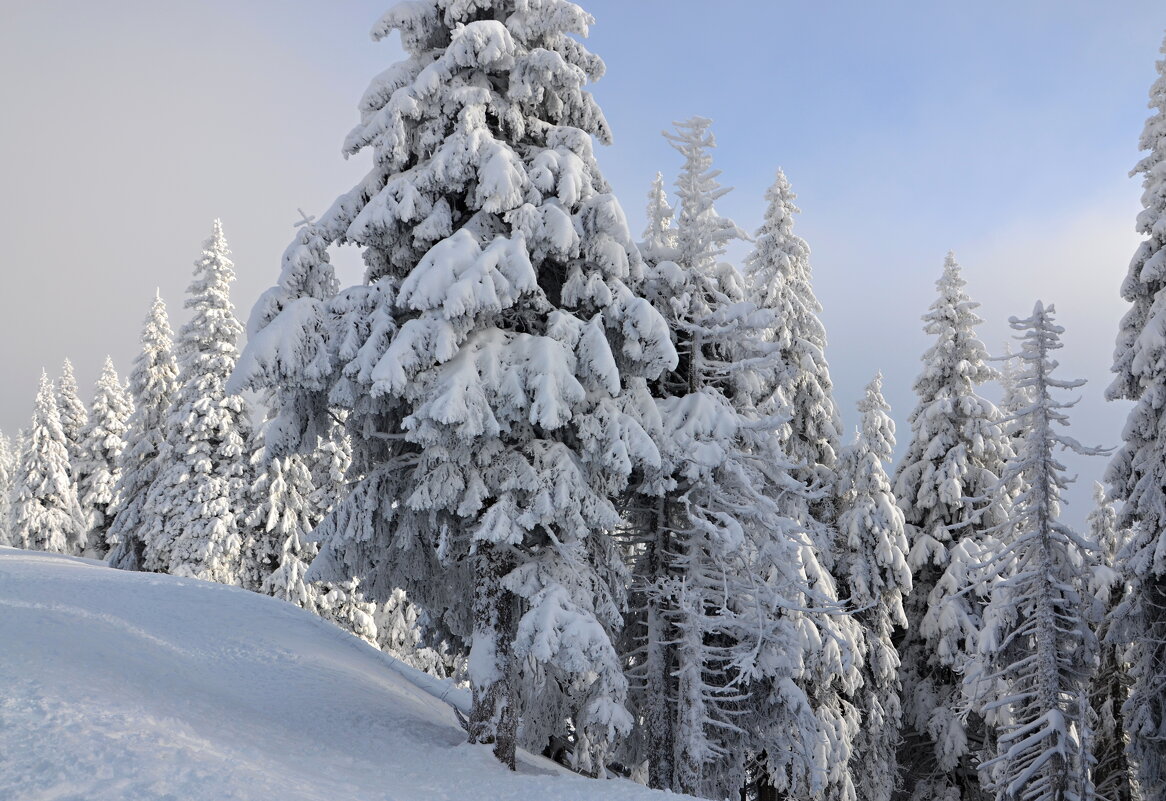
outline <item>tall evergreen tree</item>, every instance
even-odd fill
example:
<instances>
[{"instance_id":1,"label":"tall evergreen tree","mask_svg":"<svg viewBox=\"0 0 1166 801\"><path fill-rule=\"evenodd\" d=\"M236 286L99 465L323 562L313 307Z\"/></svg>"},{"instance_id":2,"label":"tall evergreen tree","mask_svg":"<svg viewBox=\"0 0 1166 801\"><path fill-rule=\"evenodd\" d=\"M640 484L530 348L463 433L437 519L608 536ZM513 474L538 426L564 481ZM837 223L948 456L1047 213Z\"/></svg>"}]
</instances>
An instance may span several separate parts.
<instances>
[{"instance_id":1,"label":"tall evergreen tree","mask_svg":"<svg viewBox=\"0 0 1166 801\"><path fill-rule=\"evenodd\" d=\"M10 534L11 525L10 512L11 508L10 501L16 464L16 455L13 450L13 445L7 436L0 430L0 545L9 546L16 544Z\"/></svg>"},{"instance_id":2,"label":"tall evergreen tree","mask_svg":"<svg viewBox=\"0 0 1166 801\"><path fill-rule=\"evenodd\" d=\"M669 202L662 173L657 172L648 195L647 216L647 224L640 247L643 256L651 262L656 263L668 259L675 258L675 249L677 245L677 235L674 218L675 210Z\"/></svg>"},{"instance_id":3,"label":"tall evergreen tree","mask_svg":"<svg viewBox=\"0 0 1166 801\"><path fill-rule=\"evenodd\" d=\"M135 359L129 382L133 411L129 419L126 439L129 444L119 459L119 473L113 493L115 500L106 540L111 548L109 563L114 567L131 570L144 570L146 502L149 490L161 470L165 427L177 380L177 369L172 350L172 334L164 302L157 294L145 320L141 337L142 349Z\"/></svg>"},{"instance_id":4,"label":"tall evergreen tree","mask_svg":"<svg viewBox=\"0 0 1166 801\"><path fill-rule=\"evenodd\" d=\"M1090 703L1093 715L1090 749L1096 761L1092 769L1096 797L1101 801L1135 801L1139 797L1132 767L1126 752L1127 739L1123 705L1129 696L1130 682L1122 647L1109 633L1115 621L1113 617L1126 590L1126 585L1118 569L1118 556L1124 536L1117 523L1117 513L1102 484L1097 483L1094 492L1094 506L1087 519L1088 539L1093 552L1091 581L1087 591L1101 604L1100 623L1097 629L1099 648L1098 666L1090 690Z\"/></svg>"},{"instance_id":5,"label":"tall evergreen tree","mask_svg":"<svg viewBox=\"0 0 1166 801\"><path fill-rule=\"evenodd\" d=\"M1092 456L1105 451L1085 447L1053 427L1069 425L1065 410L1075 404L1053 400L1050 390L1080 388L1084 380L1066 381L1052 377L1057 364L1051 353L1060 348L1063 328L1054 322L1054 307L1037 302L1030 318L1009 320L1013 329L1023 332L1021 358L1025 368L1018 385L1028 389L1033 403L1019 413L1025 434L1019 453L1007 465L999 489L1006 493L1011 484L1022 488L1013 505L1010 519L1001 526L1003 548L993 556L988 571L997 577L978 642L979 655L1004 685L1003 696L990 705L1008 709L1007 723L1000 728L995 757L984 765L992 771L996 797L1002 801L1083 801L1094 797L1089 771L1093 759L1085 740L1088 723L1087 691L1096 660L1097 644L1092 626L1096 618L1096 604L1089 603L1087 566L1080 556L1091 551L1090 543L1058 520L1061 494L1067 484L1055 448Z\"/></svg>"},{"instance_id":6,"label":"tall evergreen tree","mask_svg":"<svg viewBox=\"0 0 1166 801\"><path fill-rule=\"evenodd\" d=\"M1166 800L1166 437L1163 433L1163 410L1166 406L1166 342L1160 334L1166 327L1166 184L1166 58L1157 62L1158 77L1150 89L1150 106L1155 112L1147 119L1139 147L1148 152L1132 171L1143 176L1142 210L1137 217L1137 230L1146 236L1135 253L1121 287L1122 297L1132 305L1120 323L1113 368L1116 376L1107 391L1107 398L1134 401L1122 434L1123 442L1109 465L1106 479L1115 500L1122 502L1118 525L1132 534L1120 554L1121 571L1130 585L1128 595L1112 618L1117 624L1110 633L1129 644L1132 685L1124 713L1130 740L1129 757L1137 767L1142 791L1147 801Z\"/></svg>"},{"instance_id":7,"label":"tall evergreen tree","mask_svg":"<svg viewBox=\"0 0 1166 801\"><path fill-rule=\"evenodd\" d=\"M650 785L718 797L736 792L746 778L748 755L761 762L752 768L783 788L809 796L831 784L832 759L846 761L850 742L837 736L844 711L839 704L823 715L837 695L831 684L858 681L847 637L824 609L836 606L833 582L819 563L805 526L782 512L784 495L806 493L779 449L776 418L755 409L752 390L773 367L763 333L773 316L745 300L745 285L733 267L718 261L729 238L743 236L732 222L716 214L714 203L724 194L711 167L709 121L699 118L680 124L670 139L686 160L678 181L679 221L671 231L667 202L658 184L649 197L650 224L644 248L651 264L645 291L671 325L681 362L649 387L661 412L657 435L664 459L661 471L645 473L631 506L630 525L637 536L633 620L629 630L635 707L645 730L632 761L646 760Z\"/></svg>"},{"instance_id":8,"label":"tall evergreen tree","mask_svg":"<svg viewBox=\"0 0 1166 801\"><path fill-rule=\"evenodd\" d=\"M241 519L246 487L249 422L243 397L228 392L225 385L237 359L237 343L241 330L228 296L234 274L221 224L217 219L198 261L186 304L194 313L180 331L178 346L178 385L167 420L161 471L151 486L146 500L145 541L145 569L228 583L238 583L242 544Z\"/></svg>"},{"instance_id":9,"label":"tall evergreen tree","mask_svg":"<svg viewBox=\"0 0 1166 801\"><path fill-rule=\"evenodd\" d=\"M801 211L794 203L796 196L781 169L766 194L767 206L762 226L757 230L755 248L744 262L754 295L762 307L774 311L773 325L766 333L766 340L774 345L780 357L771 361L776 369L764 384L765 397L759 399L759 405L768 411L784 413L790 419L780 430L780 442L789 459L798 465L797 477L809 486L823 488L821 499L812 504L812 520L826 559L832 546L829 528L834 519L832 486L836 456L841 444L841 423L825 356L826 332L819 316L823 310L812 289L808 243L794 232L794 215Z\"/></svg>"},{"instance_id":10,"label":"tall evergreen tree","mask_svg":"<svg viewBox=\"0 0 1166 801\"><path fill-rule=\"evenodd\" d=\"M301 453L265 460L267 465L258 467L258 478L252 488L252 511L246 521L250 534L244 550L241 580L244 587L289 601L310 611L317 611L317 588L309 584L304 577L317 548L307 538L318 519L313 513L313 487L310 473Z\"/></svg>"},{"instance_id":11,"label":"tall evergreen tree","mask_svg":"<svg viewBox=\"0 0 1166 801\"><path fill-rule=\"evenodd\" d=\"M47 374L42 372L31 425L24 443L13 481L11 538L20 548L79 555L85 546L85 528L75 486L70 475L68 450L58 411L56 394Z\"/></svg>"},{"instance_id":12,"label":"tall evergreen tree","mask_svg":"<svg viewBox=\"0 0 1166 801\"><path fill-rule=\"evenodd\" d=\"M862 689L857 704L863 716L850 764L858 797L867 801L889 801L896 782L901 708L898 653L893 641L894 630L908 625L902 601L911 591L911 571L906 559L908 548L902 511L897 507L884 465L891 461L895 445L894 425L881 390L881 373L867 386L865 398L857 404L862 418L856 442L842 450L838 461L837 490L837 553L840 593L848 597L862 630L866 656L862 668Z\"/></svg>"},{"instance_id":13,"label":"tall evergreen tree","mask_svg":"<svg viewBox=\"0 0 1166 801\"><path fill-rule=\"evenodd\" d=\"M62 429L68 449L73 480L79 484L81 479L75 466L85 458L83 439L83 432L88 421L88 412L80 398L78 386L71 361L66 358L62 367L62 373L56 385L57 401Z\"/></svg>"},{"instance_id":14,"label":"tall evergreen tree","mask_svg":"<svg viewBox=\"0 0 1166 801\"><path fill-rule=\"evenodd\" d=\"M752 295L772 316L763 338L773 352L755 387L749 388L760 411L786 418L779 430L779 443L787 458L796 465L794 476L814 492L810 495L791 493L784 496L785 511L810 530L818 549L818 557L827 569L832 569L834 554L835 496L833 488L837 455L841 442L841 424L825 356L826 332L818 316L823 310L812 289L808 243L794 232L794 215L801 211L794 203L796 197L784 173L779 169L774 182L766 194L767 207L762 225L756 232L755 247L744 263ZM826 727L835 731L831 738L837 744L830 758L832 782L827 796L847 798L851 791L846 770L851 739L857 734L857 713L837 691L807 685Z\"/></svg>"},{"instance_id":15,"label":"tall evergreen tree","mask_svg":"<svg viewBox=\"0 0 1166 801\"><path fill-rule=\"evenodd\" d=\"M1000 429L1001 415L994 405L977 394L976 387L996 377L974 328L980 322L953 254L948 254L938 286L939 296L924 317L925 331L936 338L923 357L924 367L914 386L919 403L910 415L911 440L895 474L895 496L905 515L913 588L906 607L908 628L899 641L905 729L898 762L904 768L904 798L972 801L985 797L975 766L977 756L992 746L982 717L975 712L963 717L962 669L969 660L985 597L969 588L981 585L973 574L993 545L990 532L1007 519L1007 495L997 491L1001 474L1013 451L1009 437Z\"/></svg>"},{"instance_id":16,"label":"tall evergreen tree","mask_svg":"<svg viewBox=\"0 0 1166 801\"><path fill-rule=\"evenodd\" d=\"M127 445L126 437L133 408L132 400L117 375L111 359L107 357L101 374L96 384L89 418L81 433L81 457L74 463L78 482L78 493L88 529L87 555L103 559L109 551L108 532L116 502L116 488L120 475L122 455Z\"/></svg>"},{"instance_id":17,"label":"tall evergreen tree","mask_svg":"<svg viewBox=\"0 0 1166 801\"><path fill-rule=\"evenodd\" d=\"M328 404L348 409L356 471L365 477L317 530L323 546L308 576L337 583L357 576L370 598L385 600L402 587L441 626L471 645L471 741L492 744L499 759L513 767L520 713L526 734L544 732L549 718L573 734L576 765L597 771L612 741L631 725L623 704L627 689L609 635L620 619L623 572L606 533L620 522L611 500L636 465L660 458L640 423L635 390L676 358L660 316L630 290L642 267L623 215L592 156L592 136L608 142L607 124L584 84L602 74L603 64L573 37L585 35L592 19L571 2L422 0L393 7L373 30L379 40L398 30L408 58L374 80L361 102L362 121L348 138L346 152L374 151L374 170L292 243L278 286L266 294L252 315L252 339L237 386L284 386L280 443L301 448L323 429ZM337 294L325 248L339 241L364 248L366 283Z\"/></svg>"}]
</instances>

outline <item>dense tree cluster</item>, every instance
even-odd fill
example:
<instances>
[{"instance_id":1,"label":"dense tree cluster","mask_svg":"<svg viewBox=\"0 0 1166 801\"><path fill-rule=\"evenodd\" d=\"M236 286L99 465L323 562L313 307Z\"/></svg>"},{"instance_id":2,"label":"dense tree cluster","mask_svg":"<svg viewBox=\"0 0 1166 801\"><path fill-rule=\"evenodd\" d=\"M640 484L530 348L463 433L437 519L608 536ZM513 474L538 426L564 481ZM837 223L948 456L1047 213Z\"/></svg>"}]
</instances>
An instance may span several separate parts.
<instances>
[{"instance_id":1,"label":"dense tree cluster","mask_svg":"<svg viewBox=\"0 0 1166 801\"><path fill-rule=\"evenodd\" d=\"M681 157L671 196L660 173L650 188L643 241L637 242L592 150L611 133L588 87L605 65L581 44L593 19L569 0L419 0L395 5L373 29L377 39L398 33L406 57L371 81L344 152L372 154L370 172L316 220L304 218L284 255L277 283L254 305L245 334L229 298L235 268L219 221L201 250L185 305L192 313L175 338L160 296L149 310L127 387L107 359L87 406L67 360L56 383L43 374L29 427L12 440L0 434L0 544L105 559L113 566L218 581L277 597L330 620L414 666L471 689L466 735L513 768L518 747L543 753L592 776L625 775L658 788L712 798L862 801L1124 801L1166 799L1166 426L1166 61L1161 62L1144 136L1142 243L1121 290L1132 307L1121 324L1110 395L1135 404L1084 534L1057 519L1065 479L1057 449L1096 454L1063 433L1069 407L1050 392L1081 385L1053 377L1062 332L1049 305L1012 322L1021 346L998 373L975 329L981 324L955 256L948 254L923 328L933 341L923 356L905 448L894 469L895 431L878 374L860 399L857 436L845 446L807 244L794 230L796 194L781 170L767 194L762 224L752 238L715 208L722 197L710 120L694 116L664 135ZM367 269L360 284L341 287L328 254L343 244L360 249ZM752 244L741 265L725 260L732 242ZM980 394L995 381L1003 388L999 407Z\"/></svg>"}]
</instances>

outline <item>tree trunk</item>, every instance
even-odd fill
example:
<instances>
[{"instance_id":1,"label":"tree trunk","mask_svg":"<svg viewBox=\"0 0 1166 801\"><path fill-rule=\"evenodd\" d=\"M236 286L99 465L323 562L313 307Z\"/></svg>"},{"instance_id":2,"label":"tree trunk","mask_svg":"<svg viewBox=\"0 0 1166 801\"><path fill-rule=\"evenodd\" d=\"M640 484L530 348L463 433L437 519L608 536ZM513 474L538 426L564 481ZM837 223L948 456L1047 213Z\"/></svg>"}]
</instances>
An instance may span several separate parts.
<instances>
[{"instance_id":1,"label":"tree trunk","mask_svg":"<svg viewBox=\"0 0 1166 801\"><path fill-rule=\"evenodd\" d=\"M514 559L507 547L479 541L475 557L475 584L473 602L474 631L469 664L472 689L472 706L469 722L469 738L471 743L492 744L494 753L500 762L514 770L517 726L517 708L514 696L514 675L513 644L517 622L514 596L502 586L501 580L513 569Z\"/></svg>"},{"instance_id":2,"label":"tree trunk","mask_svg":"<svg viewBox=\"0 0 1166 801\"><path fill-rule=\"evenodd\" d=\"M668 541L664 508L666 502L662 498L657 506L655 540L649 543L648 568L648 579L654 586L647 594L646 688L649 706L645 713L645 727L650 787L657 789L674 789L673 752L674 747L671 708L674 692L672 646L673 638L669 629L666 604L660 585L665 578Z\"/></svg>"}]
</instances>

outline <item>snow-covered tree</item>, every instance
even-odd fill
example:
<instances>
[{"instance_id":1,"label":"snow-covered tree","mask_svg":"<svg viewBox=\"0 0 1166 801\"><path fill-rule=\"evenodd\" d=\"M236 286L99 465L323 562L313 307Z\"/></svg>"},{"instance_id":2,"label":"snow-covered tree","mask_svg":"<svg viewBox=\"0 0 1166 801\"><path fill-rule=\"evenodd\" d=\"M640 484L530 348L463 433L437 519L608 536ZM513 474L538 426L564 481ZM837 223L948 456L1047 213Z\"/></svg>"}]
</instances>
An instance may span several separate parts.
<instances>
[{"instance_id":1,"label":"snow-covered tree","mask_svg":"<svg viewBox=\"0 0 1166 801\"><path fill-rule=\"evenodd\" d=\"M776 348L779 357L770 361L774 368L759 388L758 406L770 413L784 413L790 419L780 430L780 443L788 458L798 466L796 476L809 486L823 488L821 498L810 505L813 523L825 557L829 559L833 495L830 491L837 452L841 443L841 424L825 354L826 332L819 316L823 310L812 289L808 243L794 232L794 215L801 211L794 203L796 196L781 169L766 195L767 207L762 225L755 234L756 247L744 262L753 295L761 306L774 312L773 325L766 333L766 340Z\"/></svg>"},{"instance_id":2,"label":"snow-covered tree","mask_svg":"<svg viewBox=\"0 0 1166 801\"><path fill-rule=\"evenodd\" d=\"M898 653L893 641L894 630L907 625L902 599L911 592L911 571L906 559L908 548L902 511L897 506L885 468L892 458L895 444L894 425L881 390L881 373L867 386L865 397L857 404L862 418L855 442L843 449L839 457L836 483L837 501L837 570L841 594L847 595L862 629L866 656L862 668L863 683L856 703L862 714L861 730L855 741L850 766L858 797L867 801L889 801L896 782L901 709Z\"/></svg>"},{"instance_id":3,"label":"snow-covered tree","mask_svg":"<svg viewBox=\"0 0 1166 801\"><path fill-rule=\"evenodd\" d=\"M1091 769L1096 797L1101 801L1135 801L1139 797L1132 767L1126 753L1127 741L1123 704L1129 696L1130 682L1121 645L1109 636L1115 612L1126 590L1126 584L1117 569L1119 552L1124 538L1117 522L1117 513L1102 484L1096 483L1094 490L1094 506L1087 519L1088 539L1093 551L1091 579L1088 590L1101 606L1100 624L1097 629L1099 648L1098 666L1090 690L1090 702L1093 715L1090 749L1096 761Z\"/></svg>"},{"instance_id":4,"label":"snow-covered tree","mask_svg":"<svg viewBox=\"0 0 1166 801\"><path fill-rule=\"evenodd\" d=\"M319 584L315 599L317 612L321 617L354 634L374 646L378 646L378 632L375 619L376 605L366 600L357 579L349 579L344 581L323 583Z\"/></svg>"},{"instance_id":5,"label":"snow-covered tree","mask_svg":"<svg viewBox=\"0 0 1166 801\"><path fill-rule=\"evenodd\" d=\"M16 454L13 449L13 445L7 436L0 430L0 545L13 545L17 543L10 537L10 500L16 466Z\"/></svg>"},{"instance_id":6,"label":"snow-covered tree","mask_svg":"<svg viewBox=\"0 0 1166 801\"><path fill-rule=\"evenodd\" d=\"M435 676L444 677L450 673L445 654L425 644L422 634L422 620L416 605L409 600L403 590L397 589L389 599L377 605L373 617L376 626L378 647L409 665Z\"/></svg>"},{"instance_id":7,"label":"snow-covered tree","mask_svg":"<svg viewBox=\"0 0 1166 801\"><path fill-rule=\"evenodd\" d=\"M311 454L309 468L312 476L313 492L312 499L316 520L322 519L349 494L350 482L359 477L350 475L353 457L352 441L342 423L336 423L329 429L328 434Z\"/></svg>"},{"instance_id":8,"label":"snow-covered tree","mask_svg":"<svg viewBox=\"0 0 1166 801\"><path fill-rule=\"evenodd\" d=\"M202 256L195 262L195 275L186 304L194 313L180 331L178 343L178 385L167 420L161 470L149 490L145 509L145 569L228 583L238 583L242 543L241 525L245 500L249 425L244 398L228 392L225 386L237 359L237 340L242 330L229 299L229 287L235 276L220 221L215 220L211 237L204 243Z\"/></svg>"},{"instance_id":9,"label":"snow-covered tree","mask_svg":"<svg viewBox=\"0 0 1166 801\"><path fill-rule=\"evenodd\" d=\"M24 442L13 480L11 499L11 536L13 543L22 548L80 555L85 545L85 525L70 472L68 450L58 411L56 394L47 374L42 372L31 424Z\"/></svg>"},{"instance_id":10,"label":"snow-covered tree","mask_svg":"<svg viewBox=\"0 0 1166 801\"><path fill-rule=\"evenodd\" d=\"M1110 635L1128 642L1132 687L1124 712L1130 741L1129 756L1138 769L1141 788L1147 801L1166 800L1166 442L1162 418L1166 397L1166 289L1166 58L1157 62L1158 77L1150 89L1150 107L1155 111L1147 120L1139 145L1148 152L1132 171L1143 176L1142 210L1137 217L1137 230L1146 236L1134 254L1120 292L1131 305L1120 324L1112 370L1117 374L1107 391L1107 398L1134 401L1122 434L1122 443L1110 464L1105 477L1114 499L1121 502L1119 525L1131 533L1119 557L1121 571L1130 585L1128 595L1112 618L1116 623Z\"/></svg>"},{"instance_id":11,"label":"snow-covered tree","mask_svg":"<svg viewBox=\"0 0 1166 801\"><path fill-rule=\"evenodd\" d=\"M373 172L301 233L285 258L281 282L261 299L250 320L252 338L237 377L237 387L281 387L278 447L302 448L324 429L329 404L347 410L359 483L317 529L323 547L308 576L335 583L359 576L361 590L380 602L402 588L443 628L471 645L471 741L492 744L501 761L513 766L520 711L526 738L545 730L545 721L569 714L576 766L596 772L611 742L630 727L625 681L609 635L619 622L622 568L606 533L620 522L611 500L635 466L660 458L640 422L635 390L676 358L659 315L630 289L642 268L622 211L599 172L590 138L610 139L605 120L584 84L602 74L603 64L577 41L593 20L571 2L424 0L395 5L373 29L378 39L399 31L407 58L374 80L361 102L362 120L346 142L346 152L373 151ZM325 251L333 243L355 244L364 250L366 282L339 293Z\"/></svg>"},{"instance_id":12,"label":"snow-covered tree","mask_svg":"<svg viewBox=\"0 0 1166 801\"><path fill-rule=\"evenodd\" d=\"M62 430L64 434L70 458L71 472L74 482L79 483L80 478L75 465L84 459L83 431L88 421L88 413L79 395L79 390L72 363L68 358L64 360L61 375L56 384L57 400Z\"/></svg>"},{"instance_id":13,"label":"snow-covered tree","mask_svg":"<svg viewBox=\"0 0 1166 801\"><path fill-rule=\"evenodd\" d=\"M127 445L126 437L133 408L132 400L120 381L111 359L107 357L95 388L90 414L81 434L81 454L74 464L78 485L78 494L88 529L88 544L86 554L95 558L104 558L110 547L107 537L114 510L117 504L116 487L120 476L122 455Z\"/></svg>"},{"instance_id":14,"label":"snow-covered tree","mask_svg":"<svg viewBox=\"0 0 1166 801\"><path fill-rule=\"evenodd\" d=\"M991 746L982 717L974 711L966 716L960 672L973 654L986 592L978 567L995 545L991 532L1007 518L1008 495L998 490L1000 476L1013 451L1009 437L1000 429L1001 415L994 405L977 394L976 387L996 377L974 328L980 322L953 254L948 254L938 286L939 296L924 317L925 331L936 338L923 357L924 367L914 386L919 403L910 415L911 440L895 473L895 497L905 516L913 589L906 605L908 628L899 641L903 695L903 738L898 760L904 771L904 796L917 799L938 798L969 801L985 796L974 764L978 753Z\"/></svg>"},{"instance_id":15,"label":"snow-covered tree","mask_svg":"<svg viewBox=\"0 0 1166 801\"><path fill-rule=\"evenodd\" d=\"M1049 391L1081 387L1084 380L1066 381L1052 377L1057 364L1051 353L1060 348L1063 328L1054 322L1054 307L1037 302L1030 318L1009 320L1012 329L1023 332L1020 355L1025 369L1017 385L1028 389L1033 403L1020 412L1025 434L1019 451L1006 467L998 491L1007 494L1012 486L1022 487L1013 504L1010 519L999 527L1004 547L992 557L988 570L996 577L978 641L978 655L1003 685L1002 695L987 706L1007 709L1007 722L998 728L997 756L984 764L1000 801L1083 801L1094 797L1089 770L1093 760L1087 740L1088 716L1087 690L1096 661L1097 641L1092 627L1098 612L1088 591L1090 575L1082 555L1093 551L1088 541L1058 520L1061 495L1067 483L1056 449L1094 456L1105 451L1085 447L1054 427L1069 425L1065 410L1076 404L1055 401Z\"/></svg>"},{"instance_id":16,"label":"snow-covered tree","mask_svg":"<svg viewBox=\"0 0 1166 801\"><path fill-rule=\"evenodd\" d=\"M737 270L719 260L728 239L744 236L734 224L716 213L715 201L725 193L711 167L709 121L698 118L679 124L670 139L686 160L676 184L680 210L673 230L666 197L657 183L649 197L649 227L643 249L650 261L645 293L656 304L672 329L681 362L649 387L661 414L653 430L664 458L660 471L645 471L628 505L634 557L633 616L627 634L634 707L644 729L626 759L645 764L650 785L718 797L737 793L749 771L804 797L823 791L837 774L844 785L849 744L841 707L834 684L858 681L847 639L827 610L838 612L833 583L821 565L805 526L782 512L789 494L806 495L780 450L777 429L782 420L756 410L751 392L772 353L762 336L773 316L746 300L746 288ZM833 776L832 758L844 764Z\"/></svg>"},{"instance_id":17,"label":"snow-covered tree","mask_svg":"<svg viewBox=\"0 0 1166 801\"><path fill-rule=\"evenodd\" d=\"M794 476L812 490L814 494L787 494L785 511L810 530L818 549L818 557L828 570L833 566L834 482L836 456L841 444L841 425L825 355L826 333L818 315L823 310L812 289L808 244L794 232L794 215L801 211L794 203L796 196L781 169L766 194L767 206L762 226L756 232L755 247L744 263L751 297L773 316L763 336L771 354L752 385L743 388L762 412L786 419L779 431L779 444L788 459L796 465ZM856 733L857 715L834 690L824 693L807 686L824 718L825 728L834 730L837 747L830 760L834 781L826 794L834 798L835 788L845 797L852 792L845 770L848 742Z\"/></svg>"},{"instance_id":18,"label":"snow-covered tree","mask_svg":"<svg viewBox=\"0 0 1166 801\"><path fill-rule=\"evenodd\" d=\"M1011 344L1006 344L1004 356L1000 357L1002 364L999 374L999 381L1002 391L999 409L1003 417L1001 424L1002 429L1011 439L1015 451L1024 437L1023 423L1018 414L1032 404L1031 391L1021 385L1022 371L1018 365Z\"/></svg>"},{"instance_id":19,"label":"snow-covered tree","mask_svg":"<svg viewBox=\"0 0 1166 801\"><path fill-rule=\"evenodd\" d=\"M177 380L177 369L172 350L172 334L163 299L157 294L145 320L141 337L142 349L135 359L129 382L133 408L126 436L128 446L122 453L119 462L120 473L115 484L113 518L109 525L107 540L111 549L109 563L114 567L131 570L143 570L145 542L143 529L146 521L145 506L149 489L162 468L161 455L163 450L165 426Z\"/></svg>"},{"instance_id":20,"label":"snow-covered tree","mask_svg":"<svg viewBox=\"0 0 1166 801\"><path fill-rule=\"evenodd\" d=\"M246 520L248 534L243 550L240 578L243 587L289 601L310 611L316 611L317 590L304 579L309 564L317 549L307 538L318 519L313 502L314 487L303 455L294 453L287 456L261 460L253 467L257 477L251 489L251 510Z\"/></svg>"},{"instance_id":21,"label":"snow-covered tree","mask_svg":"<svg viewBox=\"0 0 1166 801\"><path fill-rule=\"evenodd\" d=\"M646 214L648 220L640 247L642 253L645 259L654 264L667 259L674 258L676 254L677 238L674 216L675 210L669 202L662 173L657 172L649 192Z\"/></svg>"}]
</instances>

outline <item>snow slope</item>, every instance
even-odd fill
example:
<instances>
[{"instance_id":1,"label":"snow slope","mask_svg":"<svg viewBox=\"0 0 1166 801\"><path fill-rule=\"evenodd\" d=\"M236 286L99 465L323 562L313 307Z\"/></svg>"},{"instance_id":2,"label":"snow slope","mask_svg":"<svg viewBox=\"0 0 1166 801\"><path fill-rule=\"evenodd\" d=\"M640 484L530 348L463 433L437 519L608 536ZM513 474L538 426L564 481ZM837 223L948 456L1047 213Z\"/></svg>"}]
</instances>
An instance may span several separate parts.
<instances>
[{"instance_id":1,"label":"snow slope","mask_svg":"<svg viewBox=\"0 0 1166 801\"><path fill-rule=\"evenodd\" d=\"M450 688L405 666L328 623L289 604L235 588L171 576L118 571L88 560L0 547L0 799L228 801L232 799L349 801L474 799L651 801L663 796L627 781L594 781L574 775L542 758L519 753L519 772L514 775L495 763L487 747L468 745L450 706L435 696ZM464 693L454 689L446 698L464 703Z\"/></svg>"}]
</instances>

